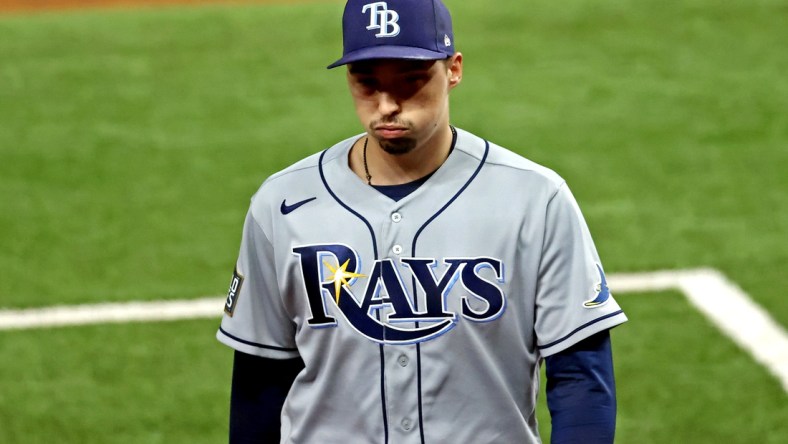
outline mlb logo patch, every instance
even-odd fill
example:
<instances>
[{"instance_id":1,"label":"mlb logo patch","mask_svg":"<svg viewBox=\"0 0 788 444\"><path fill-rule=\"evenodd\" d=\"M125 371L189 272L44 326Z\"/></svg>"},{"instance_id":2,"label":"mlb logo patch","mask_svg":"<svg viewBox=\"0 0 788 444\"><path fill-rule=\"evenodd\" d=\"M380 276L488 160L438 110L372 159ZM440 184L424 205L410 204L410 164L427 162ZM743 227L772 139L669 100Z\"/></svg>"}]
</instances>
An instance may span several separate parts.
<instances>
[{"instance_id":1,"label":"mlb logo patch","mask_svg":"<svg viewBox=\"0 0 788 444\"><path fill-rule=\"evenodd\" d=\"M232 317L237 303L238 297L240 293L242 283L244 278L238 271L236 266L233 273L233 277L230 284L227 297L224 308L225 313Z\"/></svg>"}]
</instances>

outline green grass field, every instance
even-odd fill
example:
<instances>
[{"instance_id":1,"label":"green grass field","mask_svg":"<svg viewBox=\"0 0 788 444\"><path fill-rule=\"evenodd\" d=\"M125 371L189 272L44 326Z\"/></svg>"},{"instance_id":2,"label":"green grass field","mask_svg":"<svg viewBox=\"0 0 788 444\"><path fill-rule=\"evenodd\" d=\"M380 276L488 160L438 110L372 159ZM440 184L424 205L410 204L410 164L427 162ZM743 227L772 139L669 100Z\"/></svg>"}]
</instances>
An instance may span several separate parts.
<instances>
[{"instance_id":1,"label":"green grass field","mask_svg":"<svg viewBox=\"0 0 788 444\"><path fill-rule=\"evenodd\" d=\"M324 69L341 53L341 1L291 4L145 8L0 15L0 308L22 308L110 301L185 299L225 293L235 261L244 213L253 192L267 175L360 130L345 86L343 71ZM620 0L547 2L504 0L493 2L446 0L454 15L458 48L465 54L465 77L452 99L452 122L554 169L567 179L585 214L608 273L708 267L723 271L783 326L788 325L788 81L788 3L784 0ZM213 338L219 319L121 324L0 332L0 443L225 443L231 352ZM709 323L677 292L617 295L631 321L613 331L619 403L617 443L788 443L788 397L775 378ZM547 439L550 424L542 401L541 425Z\"/></svg>"}]
</instances>

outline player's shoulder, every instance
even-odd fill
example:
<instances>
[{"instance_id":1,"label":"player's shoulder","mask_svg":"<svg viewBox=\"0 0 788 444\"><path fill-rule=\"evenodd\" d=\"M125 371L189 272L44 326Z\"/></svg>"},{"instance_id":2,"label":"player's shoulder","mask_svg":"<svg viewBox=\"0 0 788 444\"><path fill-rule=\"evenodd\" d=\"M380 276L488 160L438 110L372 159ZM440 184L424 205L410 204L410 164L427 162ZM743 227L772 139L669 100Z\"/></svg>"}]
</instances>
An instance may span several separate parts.
<instances>
[{"instance_id":1,"label":"player's shoulder","mask_svg":"<svg viewBox=\"0 0 788 444\"><path fill-rule=\"evenodd\" d=\"M288 166L269 175L261 184L252 197L252 201L258 200L273 192L278 193L285 189L308 189L312 187L322 188L319 169L321 163L325 165L338 159L346 152L358 136L353 136L338 142L330 147L312 154L293 163Z\"/></svg>"},{"instance_id":2,"label":"player's shoulder","mask_svg":"<svg viewBox=\"0 0 788 444\"><path fill-rule=\"evenodd\" d=\"M486 168L495 174L504 176L508 179L514 177L524 180L540 182L551 188L557 188L566 182L564 178L551 168L531 160L513 150L464 130L457 129L460 142L457 147L469 155L484 161Z\"/></svg>"}]
</instances>

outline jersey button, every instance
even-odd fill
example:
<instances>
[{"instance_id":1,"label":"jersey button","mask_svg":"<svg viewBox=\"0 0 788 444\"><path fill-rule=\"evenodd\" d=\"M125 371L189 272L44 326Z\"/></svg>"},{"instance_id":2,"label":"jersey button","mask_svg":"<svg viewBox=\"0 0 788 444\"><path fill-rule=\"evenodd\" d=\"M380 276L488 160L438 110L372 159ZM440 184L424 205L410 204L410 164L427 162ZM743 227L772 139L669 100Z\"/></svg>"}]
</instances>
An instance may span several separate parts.
<instances>
[{"instance_id":1,"label":"jersey button","mask_svg":"<svg viewBox=\"0 0 788 444\"><path fill-rule=\"evenodd\" d=\"M412 428L412 424L410 420L407 418L406 418L401 421L401 425L404 430L409 430Z\"/></svg>"},{"instance_id":2,"label":"jersey button","mask_svg":"<svg viewBox=\"0 0 788 444\"><path fill-rule=\"evenodd\" d=\"M396 255L400 255L402 253L403 249L401 245L394 245L392 248L392 252Z\"/></svg>"},{"instance_id":3,"label":"jersey button","mask_svg":"<svg viewBox=\"0 0 788 444\"><path fill-rule=\"evenodd\" d=\"M402 220L402 216L400 213L396 212L391 214L391 220L395 223L397 223L401 221Z\"/></svg>"},{"instance_id":4,"label":"jersey button","mask_svg":"<svg viewBox=\"0 0 788 444\"><path fill-rule=\"evenodd\" d=\"M398 362L401 367L405 367L407 366L409 362L409 358L408 357L404 355L400 355L398 359Z\"/></svg>"}]
</instances>

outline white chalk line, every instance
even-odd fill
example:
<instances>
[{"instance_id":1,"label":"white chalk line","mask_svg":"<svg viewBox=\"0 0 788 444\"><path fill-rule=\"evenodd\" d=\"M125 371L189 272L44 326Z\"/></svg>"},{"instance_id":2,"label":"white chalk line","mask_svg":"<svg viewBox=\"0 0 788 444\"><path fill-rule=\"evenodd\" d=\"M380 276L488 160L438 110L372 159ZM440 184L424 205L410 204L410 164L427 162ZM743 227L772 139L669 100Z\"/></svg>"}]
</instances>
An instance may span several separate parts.
<instances>
[{"instance_id":1,"label":"white chalk line","mask_svg":"<svg viewBox=\"0 0 788 444\"><path fill-rule=\"evenodd\" d=\"M746 293L724 275L715 269L704 268L695 270L662 271L647 273L619 274L609 277L609 286L612 292L634 292L672 290L678 290L686 296L690 303L704 315L727 336L747 352L779 380L785 392L788 393L788 335L783 327L773 319L767 311L750 299Z\"/></svg>"},{"instance_id":2,"label":"white chalk line","mask_svg":"<svg viewBox=\"0 0 788 444\"><path fill-rule=\"evenodd\" d=\"M137 321L147 322L220 317L224 301L223 297L207 297L198 299L159 301L104 303L77 305L66 305L27 309L0 309L0 330L11 330L45 328L96 324L111 323L123 323Z\"/></svg>"},{"instance_id":3,"label":"white chalk line","mask_svg":"<svg viewBox=\"0 0 788 444\"><path fill-rule=\"evenodd\" d=\"M712 323L776 377L788 394L788 334L765 310L749 298L747 294L716 269L700 269L613 274L607 277L612 294L672 290L678 290L687 297L690 303L709 319ZM142 302L105 303L67 306L57 306L29 309L0 309L0 331L111 323L162 321L221 317L224 297L206 297L198 299Z\"/></svg>"}]
</instances>

